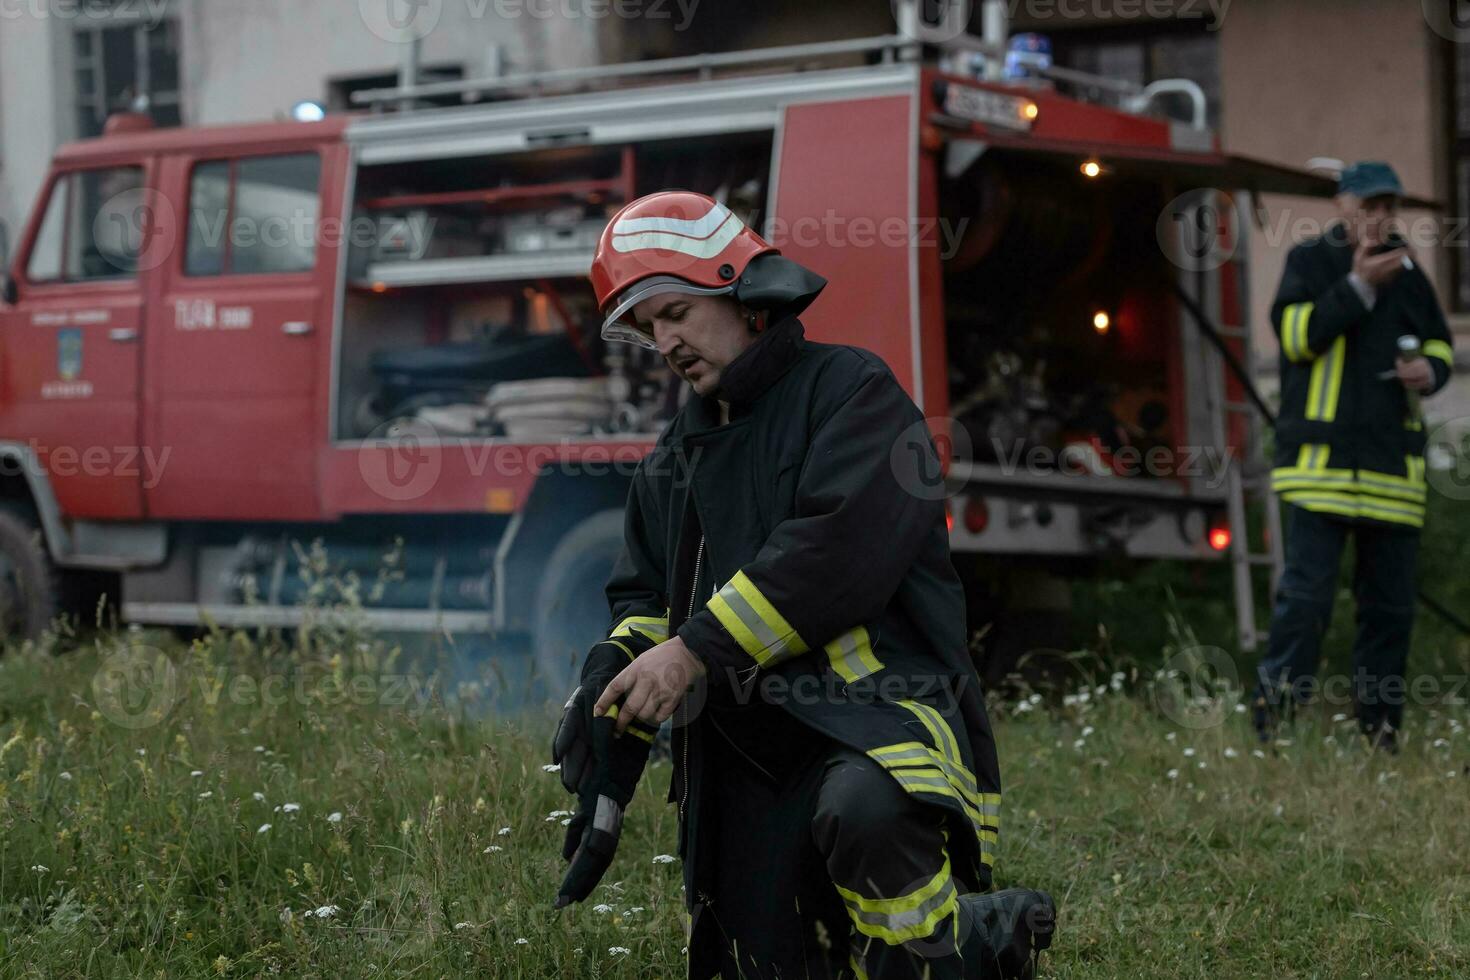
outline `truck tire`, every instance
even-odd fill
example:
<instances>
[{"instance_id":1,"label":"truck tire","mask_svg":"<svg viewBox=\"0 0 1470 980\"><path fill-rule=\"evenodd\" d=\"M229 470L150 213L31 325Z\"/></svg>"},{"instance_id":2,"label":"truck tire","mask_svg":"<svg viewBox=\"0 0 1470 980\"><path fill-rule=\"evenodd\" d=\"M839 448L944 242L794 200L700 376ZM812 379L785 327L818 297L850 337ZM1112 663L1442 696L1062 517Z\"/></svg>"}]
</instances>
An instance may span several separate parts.
<instances>
[{"instance_id":1,"label":"truck tire","mask_svg":"<svg viewBox=\"0 0 1470 980\"><path fill-rule=\"evenodd\" d=\"M28 509L13 503L2 503L0 507L0 638L10 640L38 638L61 610L61 588L60 577L48 554L40 529Z\"/></svg>"},{"instance_id":2,"label":"truck tire","mask_svg":"<svg viewBox=\"0 0 1470 980\"><path fill-rule=\"evenodd\" d=\"M582 659L590 647L605 636L610 614L604 589L623 544L624 513L620 510L608 509L587 517L561 538L544 567L535 603L533 645L537 670L545 698L559 701L571 691Z\"/></svg>"}]
</instances>

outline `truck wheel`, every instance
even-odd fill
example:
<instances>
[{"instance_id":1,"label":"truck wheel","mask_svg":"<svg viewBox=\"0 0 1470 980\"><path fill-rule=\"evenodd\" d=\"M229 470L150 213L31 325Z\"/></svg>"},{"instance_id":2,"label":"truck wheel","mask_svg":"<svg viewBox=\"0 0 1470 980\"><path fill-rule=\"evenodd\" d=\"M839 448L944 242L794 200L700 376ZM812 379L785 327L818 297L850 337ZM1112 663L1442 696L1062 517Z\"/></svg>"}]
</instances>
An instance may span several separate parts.
<instances>
[{"instance_id":1,"label":"truck wheel","mask_svg":"<svg viewBox=\"0 0 1470 980\"><path fill-rule=\"evenodd\" d=\"M8 640L38 638L60 611L60 579L47 551L40 530L27 510L14 504L0 504L0 636Z\"/></svg>"},{"instance_id":2,"label":"truck wheel","mask_svg":"<svg viewBox=\"0 0 1470 980\"><path fill-rule=\"evenodd\" d=\"M604 637L610 621L605 588L623 541L624 516L621 510L605 510L583 520L561 538L547 561L537 593L533 637L536 665L547 698L555 700L562 698L571 690L583 657L591 646Z\"/></svg>"}]
</instances>

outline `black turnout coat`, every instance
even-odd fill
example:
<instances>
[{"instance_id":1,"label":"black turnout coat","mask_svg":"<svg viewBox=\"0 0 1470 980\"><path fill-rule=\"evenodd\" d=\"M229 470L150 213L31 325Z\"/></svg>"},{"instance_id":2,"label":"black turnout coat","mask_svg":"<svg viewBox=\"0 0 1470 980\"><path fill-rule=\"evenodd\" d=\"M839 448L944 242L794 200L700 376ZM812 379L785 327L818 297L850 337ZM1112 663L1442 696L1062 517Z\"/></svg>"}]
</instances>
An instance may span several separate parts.
<instances>
[{"instance_id":1,"label":"black turnout coat","mask_svg":"<svg viewBox=\"0 0 1470 980\"><path fill-rule=\"evenodd\" d=\"M722 372L721 397L731 405L729 422L721 425L717 400L691 396L636 472L626 508L625 545L606 590L613 614L609 637L635 656L676 632L709 669L705 684L689 696L675 718L671 802L678 802L687 905L692 915L691 962L699 957L699 905L711 895L695 851L773 843L702 836L700 818L705 745L714 724L757 766L775 771L801 757L803 745L835 741L872 757L914 798L946 815L953 873L975 889L987 889L998 834L1000 791L996 751L977 673L968 650L964 594L950 557L939 465L921 413L880 358L862 349L806 341L799 320L789 317L774 324ZM801 814L793 813L792 835L802 833Z\"/></svg>"}]
</instances>

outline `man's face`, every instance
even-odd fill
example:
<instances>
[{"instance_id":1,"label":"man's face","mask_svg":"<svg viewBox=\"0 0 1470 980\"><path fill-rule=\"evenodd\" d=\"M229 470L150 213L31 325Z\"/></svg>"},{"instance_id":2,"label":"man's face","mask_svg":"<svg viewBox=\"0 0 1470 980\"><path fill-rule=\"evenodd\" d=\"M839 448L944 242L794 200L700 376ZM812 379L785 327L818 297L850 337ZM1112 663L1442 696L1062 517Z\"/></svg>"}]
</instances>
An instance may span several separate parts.
<instances>
[{"instance_id":1,"label":"man's face","mask_svg":"<svg viewBox=\"0 0 1470 980\"><path fill-rule=\"evenodd\" d=\"M677 376L689 382L697 394L708 397L718 389L722 371L758 337L750 328L739 304L728 296L700 296L666 292L648 298L633 306L632 314L639 327L652 335L661 354Z\"/></svg>"},{"instance_id":2,"label":"man's face","mask_svg":"<svg viewBox=\"0 0 1470 980\"><path fill-rule=\"evenodd\" d=\"M1372 245L1381 244L1392 229L1392 224L1397 216L1398 200L1393 194L1380 195L1364 199L1352 194L1339 194L1336 200L1338 210L1346 225L1350 241L1354 244L1365 243Z\"/></svg>"}]
</instances>

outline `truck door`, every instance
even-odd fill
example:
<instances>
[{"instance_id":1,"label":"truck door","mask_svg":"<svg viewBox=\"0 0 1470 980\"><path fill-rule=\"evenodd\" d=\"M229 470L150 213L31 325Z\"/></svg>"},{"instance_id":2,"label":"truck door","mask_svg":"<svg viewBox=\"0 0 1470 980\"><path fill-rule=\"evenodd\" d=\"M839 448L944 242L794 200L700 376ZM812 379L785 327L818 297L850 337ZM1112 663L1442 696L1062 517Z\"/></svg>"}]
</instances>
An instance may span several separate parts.
<instances>
[{"instance_id":1,"label":"truck door","mask_svg":"<svg viewBox=\"0 0 1470 980\"><path fill-rule=\"evenodd\" d=\"M0 309L0 437L27 445L52 487L62 512L70 517L137 518L143 513L142 485L154 470L141 458L138 405L144 296L139 280L152 211L148 198L152 167L139 162L56 172L46 187L13 268L17 302Z\"/></svg>"},{"instance_id":2,"label":"truck door","mask_svg":"<svg viewBox=\"0 0 1470 980\"><path fill-rule=\"evenodd\" d=\"M168 448L171 461L161 481L147 492L151 514L181 519L310 519L318 516L317 448L324 437L316 400L329 358L331 290L323 285L335 272L337 250L325 247L320 231L325 183L328 159L340 148L310 146L283 152L171 157L163 167L171 198L181 204L182 240L164 278L162 309L154 324L156 341L151 348L146 426L149 445Z\"/></svg>"}]
</instances>

